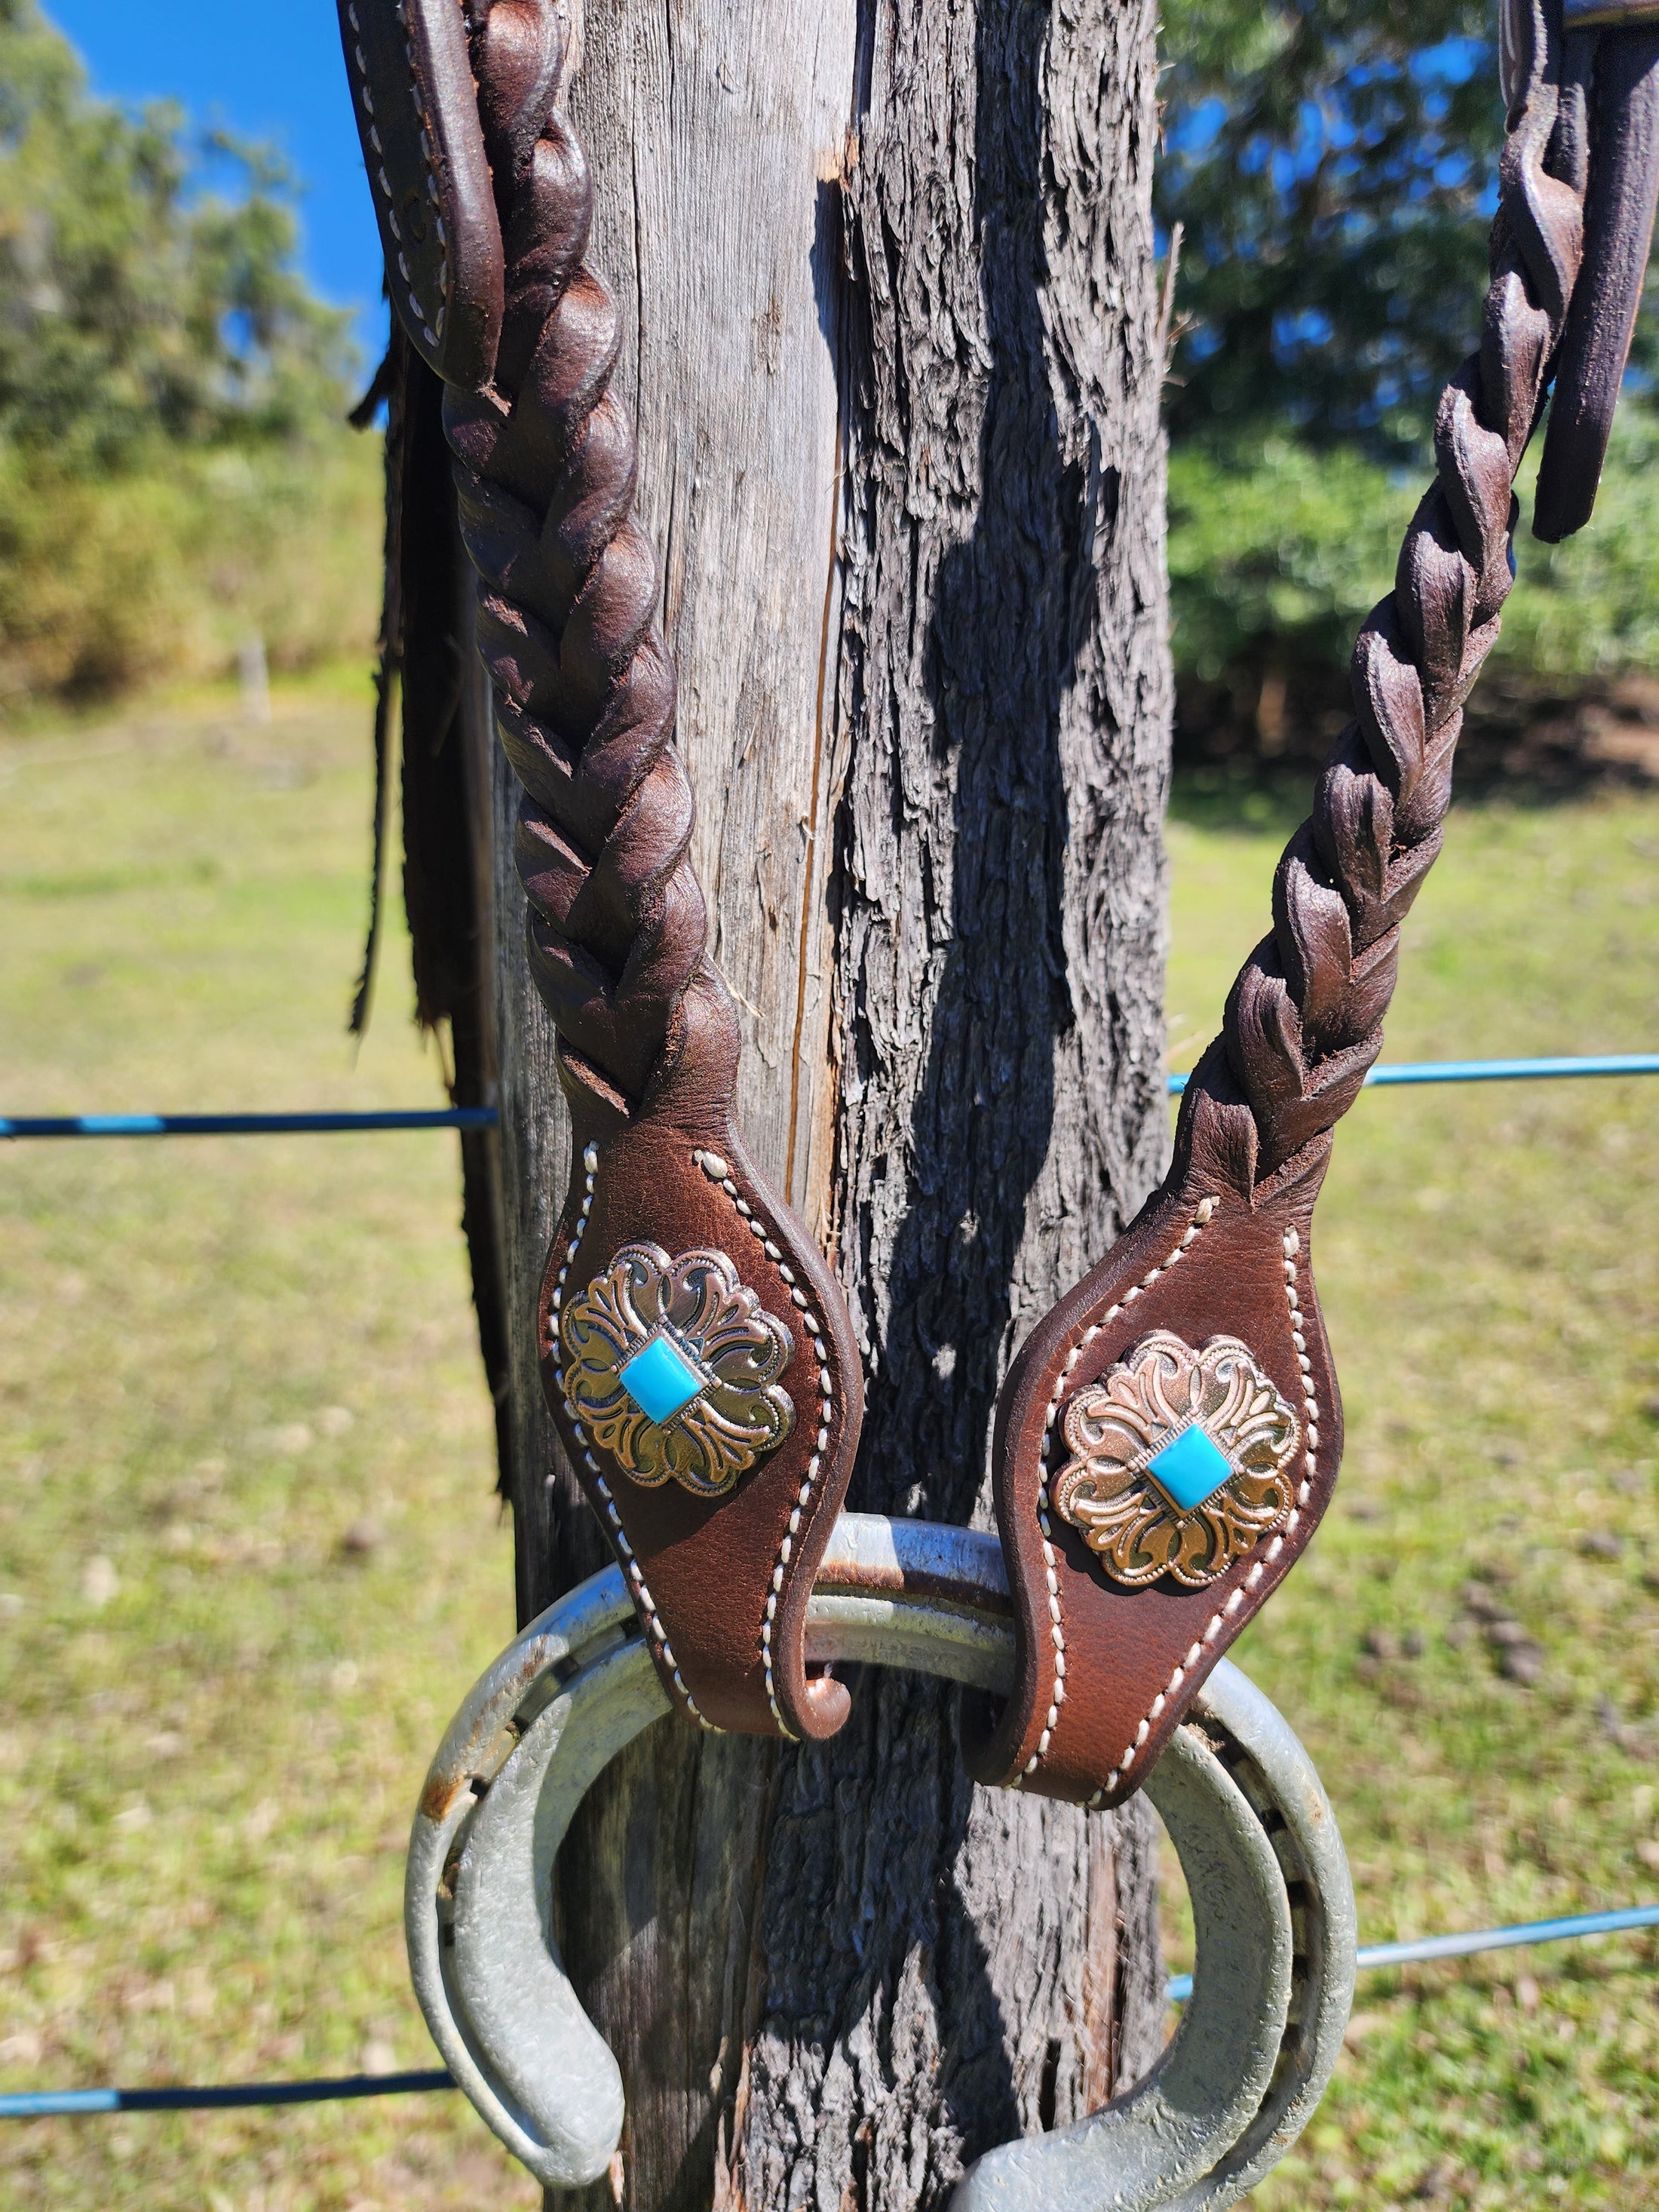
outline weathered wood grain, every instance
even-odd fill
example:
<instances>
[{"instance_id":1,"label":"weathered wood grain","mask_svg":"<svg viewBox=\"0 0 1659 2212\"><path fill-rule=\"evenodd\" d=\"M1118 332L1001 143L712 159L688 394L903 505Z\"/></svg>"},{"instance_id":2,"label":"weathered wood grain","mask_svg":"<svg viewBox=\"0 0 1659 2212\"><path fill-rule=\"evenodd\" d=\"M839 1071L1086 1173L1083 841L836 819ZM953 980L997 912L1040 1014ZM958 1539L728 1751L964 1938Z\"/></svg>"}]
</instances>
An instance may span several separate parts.
<instances>
[{"instance_id":1,"label":"weathered wood grain","mask_svg":"<svg viewBox=\"0 0 1659 2212\"><path fill-rule=\"evenodd\" d=\"M852 1299L872 1395L854 1506L985 1522L983 1474L995 1387L1024 1328L1109 1241L1163 1164L1161 819L1168 737L1157 314L1150 210L1155 80L1152 8L958 0L954 3L591 0L575 112L599 185L594 249L630 332L619 382L638 409L641 519L662 556L665 623L681 668L680 737L699 788L696 860L715 917L717 957L744 1014L744 1118L752 1144L836 1255ZM952 1698L921 1682L872 1677L842 1738L798 1754L659 1727L596 1789L561 1863L557 1917L574 1977L623 2063L630 2112L618 2174L589 2200L654 2212L937 2204L963 2160L993 2141L1085 2110L1155 2050L1161 2022L1148 1828L974 1790L960 1778ZM546 1020L526 979L508 830L516 798L501 766L494 771L497 988L520 1609L527 1614L605 1556L541 1411L530 1315L567 1165Z\"/></svg>"}]
</instances>

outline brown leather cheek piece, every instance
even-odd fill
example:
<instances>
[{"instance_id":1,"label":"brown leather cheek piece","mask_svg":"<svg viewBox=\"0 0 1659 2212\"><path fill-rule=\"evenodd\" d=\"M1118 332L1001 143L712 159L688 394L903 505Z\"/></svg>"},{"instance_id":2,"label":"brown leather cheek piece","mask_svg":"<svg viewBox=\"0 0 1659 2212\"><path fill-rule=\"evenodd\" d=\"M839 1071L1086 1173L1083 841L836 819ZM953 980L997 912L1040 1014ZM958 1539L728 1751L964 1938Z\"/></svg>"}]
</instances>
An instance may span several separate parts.
<instances>
[{"instance_id":1,"label":"brown leather cheek piece","mask_svg":"<svg viewBox=\"0 0 1659 2212\"><path fill-rule=\"evenodd\" d=\"M968 1713L968 1763L974 1776L1100 1807L1138 1788L1210 1670L1304 1549L1331 1496L1341 1450L1341 1407L1310 1264L1310 1217L1330 1148L1320 1137L1254 1200L1240 1186L1238 1133L1249 1111L1199 1092L1180 1135L1176 1170L1106 1261L1042 1321L1023 1349L1000 1401L994 1455L997 1509L1015 1604L1019 1657L1015 1693L999 1711L984 1703ZM1225 1478L1195 1513L1184 1514L1156 1479L1133 1468L1194 1409L1194 1379L1207 1433L1245 1462L1242 1475L1217 1461L1200 1479ZM1243 1419L1227 1420L1229 1398L1242 1398ZM1118 1401L1127 1419L1103 1419Z\"/></svg>"},{"instance_id":2,"label":"brown leather cheek piece","mask_svg":"<svg viewBox=\"0 0 1659 2212\"><path fill-rule=\"evenodd\" d=\"M447 381L475 390L487 384L493 372L503 314L502 249L489 170L475 112L473 82L465 21L456 0L403 0L396 8L379 0L339 0L337 9L355 112L386 259L389 289L410 340L430 368Z\"/></svg>"},{"instance_id":3,"label":"brown leather cheek piece","mask_svg":"<svg viewBox=\"0 0 1659 2212\"><path fill-rule=\"evenodd\" d=\"M464 88L444 39L464 21L453 0L349 0L347 64L372 76L365 117L421 109L439 57L438 129L416 147L463 148L470 129L494 194L488 222L465 223L471 203L457 190L446 229L452 275L495 252L498 297L484 374L460 374L452 346L456 315L412 334L449 382L444 406L463 537L479 580L477 646L494 686L500 737L526 789L514 854L528 900L530 969L554 1020L574 1136L573 1181L549 1262L538 1326L545 1389L572 1462L623 1565L660 1674L683 1715L711 1727L823 1738L847 1717L845 1688L805 1674L805 1606L849 1476L863 1407L860 1371L842 1294L803 1225L761 1180L734 1126L740 1036L730 996L707 959L707 909L688 856L695 807L675 737L676 672L657 627L657 564L632 513L636 459L631 420L609 391L620 341L616 304L586 258L593 196L585 157L562 107L573 32L565 0L501 0L477 8ZM437 191L471 173L459 154L436 166ZM393 301L408 321L410 287L392 276Z\"/></svg>"},{"instance_id":4,"label":"brown leather cheek piece","mask_svg":"<svg viewBox=\"0 0 1659 2212\"><path fill-rule=\"evenodd\" d=\"M1015 1598L1019 1656L1014 1692L999 1711L983 1704L969 1714L969 1765L977 1778L1103 1805L1136 1790L1206 1676L1306 1546L1330 1497L1342 1443L1337 1386L1310 1271L1310 1222L1336 1123L1380 1051L1403 918L1440 847L1462 704L1493 641L1510 581L1514 477L1534 428L1580 269L1584 165L1559 93L1560 17L1539 0L1523 26L1527 73L1510 109L1481 346L1443 395L1435 431L1438 478L1419 507L1401 555L1394 592L1374 611L1356 645L1352 675L1354 713L1317 784L1313 814L1286 848L1273 887L1273 930L1246 964L1228 1001L1224 1034L1188 1079L1170 1173L1112 1255L1032 1333L1001 1394L993 1457L996 1509Z\"/></svg>"},{"instance_id":5,"label":"brown leather cheek piece","mask_svg":"<svg viewBox=\"0 0 1659 2212\"><path fill-rule=\"evenodd\" d=\"M806 1603L844 1492L862 1414L862 1376L839 1290L799 1220L769 1194L748 1160L725 1100L672 1082L650 1114L626 1119L609 1112L568 1060L562 1071L575 1133L579 1178L549 1259L540 1310L543 1376L548 1399L585 1490L616 1546L660 1670L684 1711L705 1726L819 1740L836 1732L849 1711L847 1690L830 1678L808 1679L802 1655ZM715 1378L702 1400L662 1427L641 1422L614 1382L620 1362L637 1357L665 1310L676 1346Z\"/></svg>"}]
</instances>

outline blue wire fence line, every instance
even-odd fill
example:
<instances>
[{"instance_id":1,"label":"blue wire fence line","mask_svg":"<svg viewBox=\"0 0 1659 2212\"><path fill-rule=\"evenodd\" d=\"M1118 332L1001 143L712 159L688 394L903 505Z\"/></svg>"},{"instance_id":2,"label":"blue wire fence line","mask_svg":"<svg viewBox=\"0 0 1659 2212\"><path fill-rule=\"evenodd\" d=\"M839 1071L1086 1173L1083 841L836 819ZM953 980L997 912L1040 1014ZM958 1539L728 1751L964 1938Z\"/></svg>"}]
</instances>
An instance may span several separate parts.
<instances>
[{"instance_id":1,"label":"blue wire fence line","mask_svg":"<svg viewBox=\"0 0 1659 2212\"><path fill-rule=\"evenodd\" d=\"M258 2085L127 2090L107 2088L0 2095L0 2120L109 2113L264 2107L450 2090L457 2086L447 2069ZM0 1139L191 1135L254 1135L436 1129L484 1130L497 1127L499 1116L492 1107L443 1110L347 1113L0 1117ZM1359 1970L1375 1970L1507 1948L1659 1927L1659 1904L1613 1911L1364 1948L1356 1957ZM1659 1074L1659 1054L1383 1064L1369 1071L1366 1086ZM1165 1992L1171 2002L1183 2002L1192 1995L1192 1976L1171 1978ZM1167 1080L1170 1096L1182 1093L1188 1077L1173 1073Z\"/></svg>"},{"instance_id":2,"label":"blue wire fence line","mask_svg":"<svg viewBox=\"0 0 1659 2212\"><path fill-rule=\"evenodd\" d=\"M273 2106L449 2090L458 2086L447 2069L260 2085L125 2090L109 2088L15 2094L0 2097L0 2120L141 2112L165 2112Z\"/></svg>"},{"instance_id":3,"label":"blue wire fence line","mask_svg":"<svg viewBox=\"0 0 1659 2212\"><path fill-rule=\"evenodd\" d=\"M434 1110L211 1115L127 1115L59 1117L0 1117L0 1139L224 1135L263 1135L440 1129L487 1130L499 1126L496 1109L482 1107ZM1371 1068L1364 1079L1366 1087L1510 1080L1659 1074L1659 1053L1549 1058L1384 1064ZM1187 1073L1169 1076L1168 1092L1177 1097L1187 1088Z\"/></svg>"},{"instance_id":4,"label":"blue wire fence line","mask_svg":"<svg viewBox=\"0 0 1659 2212\"><path fill-rule=\"evenodd\" d=\"M88 1115L68 1117L0 1117L0 1139L258 1135L440 1129L485 1130L497 1127L499 1116L495 1108L464 1108L443 1110L397 1110L275 1114Z\"/></svg>"},{"instance_id":5,"label":"blue wire fence line","mask_svg":"<svg viewBox=\"0 0 1659 2212\"><path fill-rule=\"evenodd\" d=\"M1487 1952L1659 1927L1659 1904L1616 1911L1360 1948L1355 1960L1358 1971L1379 1970ZM1165 1991L1170 2002L1183 2002L1192 1995L1193 1976L1173 1977ZM0 2100L0 2117L3 2117L3 2100Z\"/></svg>"},{"instance_id":6,"label":"blue wire fence line","mask_svg":"<svg viewBox=\"0 0 1659 2212\"><path fill-rule=\"evenodd\" d=\"M1659 1053L1566 1057L1412 1063L1383 1063L1372 1067L1364 1077L1364 1087L1528 1079L1659 1074ZM1187 1086L1187 1075L1170 1075L1168 1086L1171 1095L1180 1095Z\"/></svg>"},{"instance_id":7,"label":"blue wire fence line","mask_svg":"<svg viewBox=\"0 0 1659 2212\"><path fill-rule=\"evenodd\" d=\"M447 2070L436 2070L227 2087L185 2087L143 2090L96 2089L0 2095L0 2120L139 2112L185 2111L290 2105L448 2090L458 2086ZM1659 1904L1630 1909L1362 1948L1356 1962L1363 1972L1491 1951L1659 1927ZM1165 1992L1170 2002L1184 2002L1193 1992L1191 1975L1172 1978Z\"/></svg>"}]
</instances>

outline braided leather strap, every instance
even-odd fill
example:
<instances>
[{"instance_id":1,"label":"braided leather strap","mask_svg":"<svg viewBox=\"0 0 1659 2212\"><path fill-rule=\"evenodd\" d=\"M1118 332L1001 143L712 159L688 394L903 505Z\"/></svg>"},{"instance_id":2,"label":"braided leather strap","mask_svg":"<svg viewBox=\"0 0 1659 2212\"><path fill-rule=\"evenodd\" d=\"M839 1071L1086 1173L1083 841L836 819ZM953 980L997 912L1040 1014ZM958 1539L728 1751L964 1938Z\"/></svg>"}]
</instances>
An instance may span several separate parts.
<instances>
[{"instance_id":1,"label":"braided leather strap","mask_svg":"<svg viewBox=\"0 0 1659 2212\"><path fill-rule=\"evenodd\" d=\"M1395 982L1401 924L1440 848L1463 704L1494 641L1510 581L1515 474L1535 424L1579 267L1583 216L1582 101L1560 89L1559 6L1534 0L1504 155L1481 344L1442 395L1436 426L1437 475L1404 539L1394 589L1364 623L1352 662L1354 714L1318 781L1313 815L1287 845L1273 884L1273 930L1247 961L1228 1001L1224 1031L1188 1080L1169 1176L1109 1257L1040 1324L1020 1353L1000 1402L994 1453L997 1511L1016 1598L1021 1651L1014 1696L972 1730L970 1766L978 1777L1096 1803L1114 1803L1139 1786L1209 1671L1306 1545L1331 1495L1342 1445L1340 1402L1310 1269L1310 1220L1338 1121L1382 1048L1381 1022Z\"/></svg>"},{"instance_id":2,"label":"braided leather strap","mask_svg":"<svg viewBox=\"0 0 1659 2212\"><path fill-rule=\"evenodd\" d=\"M814 1573L844 1494L861 1416L861 1379L842 1297L803 1225L752 1168L732 1118L740 1037L730 996L708 958L706 905L688 856L694 813L691 784L674 740L676 672L657 625L657 564L633 512L637 456L629 416L611 388L620 343L616 303L586 259L592 195L586 159L563 108L579 30L567 0L473 0L468 114L487 157L505 260L498 349L471 389L453 379L444 403L464 540L478 576L477 641L494 688L500 737L525 789L515 855L529 902L530 965L557 1030L559 1070L574 1125L573 1182L549 1260L538 1319L544 1382L571 1460L622 1560L662 1677L681 1711L707 1726L822 1738L846 1717L847 1691L805 1672L801 1641ZM421 85L421 10L386 0L349 0L354 20L396 14ZM471 265L453 234L465 210L448 205L441 163L432 191L453 264ZM466 118L448 112L441 141L459 143Z\"/></svg>"}]
</instances>

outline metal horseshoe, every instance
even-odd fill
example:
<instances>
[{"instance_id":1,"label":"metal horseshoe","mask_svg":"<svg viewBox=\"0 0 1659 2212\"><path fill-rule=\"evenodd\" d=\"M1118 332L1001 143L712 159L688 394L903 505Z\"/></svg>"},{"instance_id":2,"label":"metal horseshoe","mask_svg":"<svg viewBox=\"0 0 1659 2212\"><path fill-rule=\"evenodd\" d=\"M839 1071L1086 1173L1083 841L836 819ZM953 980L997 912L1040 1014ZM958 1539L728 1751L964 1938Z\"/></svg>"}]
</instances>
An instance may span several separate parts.
<instances>
[{"instance_id":1,"label":"metal horseshoe","mask_svg":"<svg viewBox=\"0 0 1659 2212\"><path fill-rule=\"evenodd\" d=\"M1277 1711L1237 1669L1223 1662L1146 1785L1178 1851L1193 1902L1198 1947L1193 1991L1176 2033L1144 2081L1079 2124L992 2151L967 2172L951 2201L955 2212L1136 2212L1156 2206L1199 2212L1235 2203L1281 2158L1313 2112L1336 2061L1352 1996L1355 1937L1352 1889L1336 1823L1310 1760ZM618 1570L594 1576L534 1621L488 1669L461 1706L430 1769L413 1828L405 1883L405 1928L415 1989L434 2039L458 2081L496 2136L546 2186L577 2188L605 2173L620 2140L624 2098L617 2063L577 2002L550 1933L553 1863L581 1796L612 1757L669 1708ZM995 1537L954 1528L846 1514L838 1523L810 1603L808 1656L905 1668L1006 1694L1014 1654L1003 1558Z\"/></svg>"}]
</instances>

